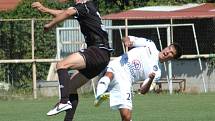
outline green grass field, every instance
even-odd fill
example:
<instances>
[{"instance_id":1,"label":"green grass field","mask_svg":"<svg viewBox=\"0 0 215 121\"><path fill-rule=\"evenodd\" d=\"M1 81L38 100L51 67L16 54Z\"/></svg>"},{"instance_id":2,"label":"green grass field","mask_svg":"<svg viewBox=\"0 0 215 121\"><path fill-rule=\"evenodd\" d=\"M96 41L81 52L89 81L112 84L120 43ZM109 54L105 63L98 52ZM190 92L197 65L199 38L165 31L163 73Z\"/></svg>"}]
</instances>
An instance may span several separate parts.
<instances>
[{"instance_id":1,"label":"green grass field","mask_svg":"<svg viewBox=\"0 0 215 121\"><path fill-rule=\"evenodd\" d=\"M209 93L207 94L175 94L171 95L167 94L148 94L144 96L142 95L134 95L133 106L133 121L215 121L215 93ZM0 101L0 121L63 121L64 113L54 116L50 117L46 116L46 112L55 104L58 99L56 98L47 98L45 99L40 99L34 100L30 99L20 100L9 100L5 101L5 100ZM104 103L99 107L97 108L93 106L93 95L89 95L87 96L81 96L79 106L76 113L74 121L120 121L120 117L118 111L114 111L109 108L109 103L108 101Z\"/></svg>"}]
</instances>

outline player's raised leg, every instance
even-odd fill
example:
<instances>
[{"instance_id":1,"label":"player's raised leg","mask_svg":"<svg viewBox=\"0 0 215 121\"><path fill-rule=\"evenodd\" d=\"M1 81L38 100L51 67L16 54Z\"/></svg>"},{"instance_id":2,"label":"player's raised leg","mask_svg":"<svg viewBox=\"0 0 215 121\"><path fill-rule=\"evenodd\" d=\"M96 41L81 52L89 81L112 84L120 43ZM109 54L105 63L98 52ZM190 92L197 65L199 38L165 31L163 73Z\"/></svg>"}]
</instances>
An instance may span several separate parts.
<instances>
[{"instance_id":1,"label":"player's raised leg","mask_svg":"<svg viewBox=\"0 0 215 121\"><path fill-rule=\"evenodd\" d=\"M70 77L68 73L68 68L75 69L81 69L86 67L85 62L83 56L78 53L73 53L61 61L57 63L56 68L57 66L57 71L59 79L60 86L61 98L59 102L59 103L56 104L53 109L52 109L46 114L49 116L57 114L61 112L72 108L72 105L69 99L69 96L71 92L70 90L73 89L77 90L76 89L81 86L76 86L75 82L81 85L83 85L81 81L80 80L76 81L77 80L76 78L82 75L78 73L73 74L71 78ZM73 83L74 86L72 87L68 86L72 84L69 83Z\"/></svg>"},{"instance_id":2,"label":"player's raised leg","mask_svg":"<svg viewBox=\"0 0 215 121\"><path fill-rule=\"evenodd\" d=\"M113 76L113 73L111 72L106 72L104 76L99 80L97 87L96 99L95 100L94 105L97 107L105 100L109 98L109 93L106 93L107 90L111 80L112 80Z\"/></svg>"}]
</instances>

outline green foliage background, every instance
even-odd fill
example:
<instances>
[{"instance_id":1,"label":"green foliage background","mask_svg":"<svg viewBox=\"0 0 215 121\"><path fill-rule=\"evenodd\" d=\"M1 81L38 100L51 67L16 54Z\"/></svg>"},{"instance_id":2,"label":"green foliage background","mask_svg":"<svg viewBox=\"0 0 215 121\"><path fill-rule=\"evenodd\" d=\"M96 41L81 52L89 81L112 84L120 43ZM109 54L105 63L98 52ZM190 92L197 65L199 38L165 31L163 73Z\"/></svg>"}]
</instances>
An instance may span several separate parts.
<instances>
[{"instance_id":1,"label":"green foliage background","mask_svg":"<svg viewBox=\"0 0 215 121\"><path fill-rule=\"evenodd\" d=\"M56 54L55 49L56 51L56 42L55 31L53 30L45 34L43 30L43 26L48 20L38 20L41 19L51 19L52 16L46 14L42 14L36 10L32 9L31 5L34 0L23 0L17 7L15 10L10 11L6 11L0 12L0 17L3 19L28 19L30 20L12 21L0 21L0 59L32 59L31 44L31 18L35 18L35 54L35 58L55 58ZM32 89L32 64L0 64L0 81L4 81L6 76L6 80L13 84L14 87L20 89ZM46 78L50 64L48 63L37 63L37 79L42 80L46 79ZM44 0L43 3L45 6L49 6L57 9L64 8L68 7L68 4L60 4L56 1Z\"/></svg>"},{"instance_id":2,"label":"green foliage background","mask_svg":"<svg viewBox=\"0 0 215 121\"><path fill-rule=\"evenodd\" d=\"M31 21L0 21L0 59L31 59ZM31 8L31 4L36 0L22 0L22 2L18 5L16 9L11 11L6 11L0 12L0 19L28 19L35 18L35 44L36 42L35 49L35 58L55 58L56 54L55 48L56 48L55 36L55 32L54 30L44 34L43 25L48 21L42 20L37 19L50 19L53 17L47 14L42 14L36 10ZM172 5L189 3L193 2L197 3L208 2L215 2L212 0L95 0L102 16L109 13L117 12L133 8L146 6L161 5ZM31 72L32 68L32 64L0 64L0 80L3 80L4 75L9 75L9 80L14 82L14 88L31 88L32 76ZM46 6L50 8L63 9L67 8L73 4L74 4L73 0L69 0L68 2L64 3L59 3L58 0L39 0ZM50 65L49 63L38 63L37 66L37 79L39 80L46 79L47 71Z\"/></svg>"}]
</instances>

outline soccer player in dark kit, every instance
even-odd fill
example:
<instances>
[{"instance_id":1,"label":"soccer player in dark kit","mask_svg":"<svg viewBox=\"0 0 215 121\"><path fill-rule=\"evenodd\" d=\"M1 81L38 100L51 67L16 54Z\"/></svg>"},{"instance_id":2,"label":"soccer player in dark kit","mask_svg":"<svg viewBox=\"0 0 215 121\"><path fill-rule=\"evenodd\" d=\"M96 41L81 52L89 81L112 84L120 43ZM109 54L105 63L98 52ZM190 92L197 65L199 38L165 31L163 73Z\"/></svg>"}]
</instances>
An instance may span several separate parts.
<instances>
[{"instance_id":1,"label":"soccer player in dark kit","mask_svg":"<svg viewBox=\"0 0 215 121\"><path fill-rule=\"evenodd\" d=\"M56 66L59 79L60 86L61 98L54 108L47 113L49 116L57 114L63 111L66 111L66 115L64 121L72 121L75 113L76 108L78 104L78 98L77 89L87 82L87 81L91 79L97 75L103 70L104 70L108 63L110 59L110 52L113 50L109 46L108 39L108 35L106 31L102 27L102 22L99 13L94 5L93 1L85 0L74 0L75 4L67 9L63 10L57 10L48 8L44 6L39 2L32 3L32 7L38 10L43 13L47 13L53 15L54 17L50 22L44 25L44 30L47 31L49 30L59 23L69 18L73 17L78 20L80 25L81 31L84 36L86 44L87 44L87 48L79 51L68 56L62 60L58 62ZM78 70L78 72L74 74L70 77L68 73L68 68Z\"/></svg>"}]
</instances>

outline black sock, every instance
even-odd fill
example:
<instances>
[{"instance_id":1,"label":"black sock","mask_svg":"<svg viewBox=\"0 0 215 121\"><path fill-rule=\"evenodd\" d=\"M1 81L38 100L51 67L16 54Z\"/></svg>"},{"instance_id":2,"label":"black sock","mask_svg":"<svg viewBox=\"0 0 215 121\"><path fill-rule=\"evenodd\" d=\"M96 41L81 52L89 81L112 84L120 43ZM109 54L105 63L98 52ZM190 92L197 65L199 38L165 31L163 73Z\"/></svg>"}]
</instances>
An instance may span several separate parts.
<instances>
[{"instance_id":1,"label":"black sock","mask_svg":"<svg viewBox=\"0 0 215 121\"><path fill-rule=\"evenodd\" d=\"M66 110L66 114L64 120L65 121L72 121L77 107L78 105L78 94L70 94L69 97L69 99L72 105L72 109Z\"/></svg>"},{"instance_id":2,"label":"black sock","mask_svg":"<svg viewBox=\"0 0 215 121\"><path fill-rule=\"evenodd\" d=\"M60 69L58 70L57 71L59 80L60 86L61 99L60 102L62 103L66 103L69 99L69 90L68 92L69 88L68 90L69 86L68 87L70 79L67 69Z\"/></svg>"}]
</instances>

